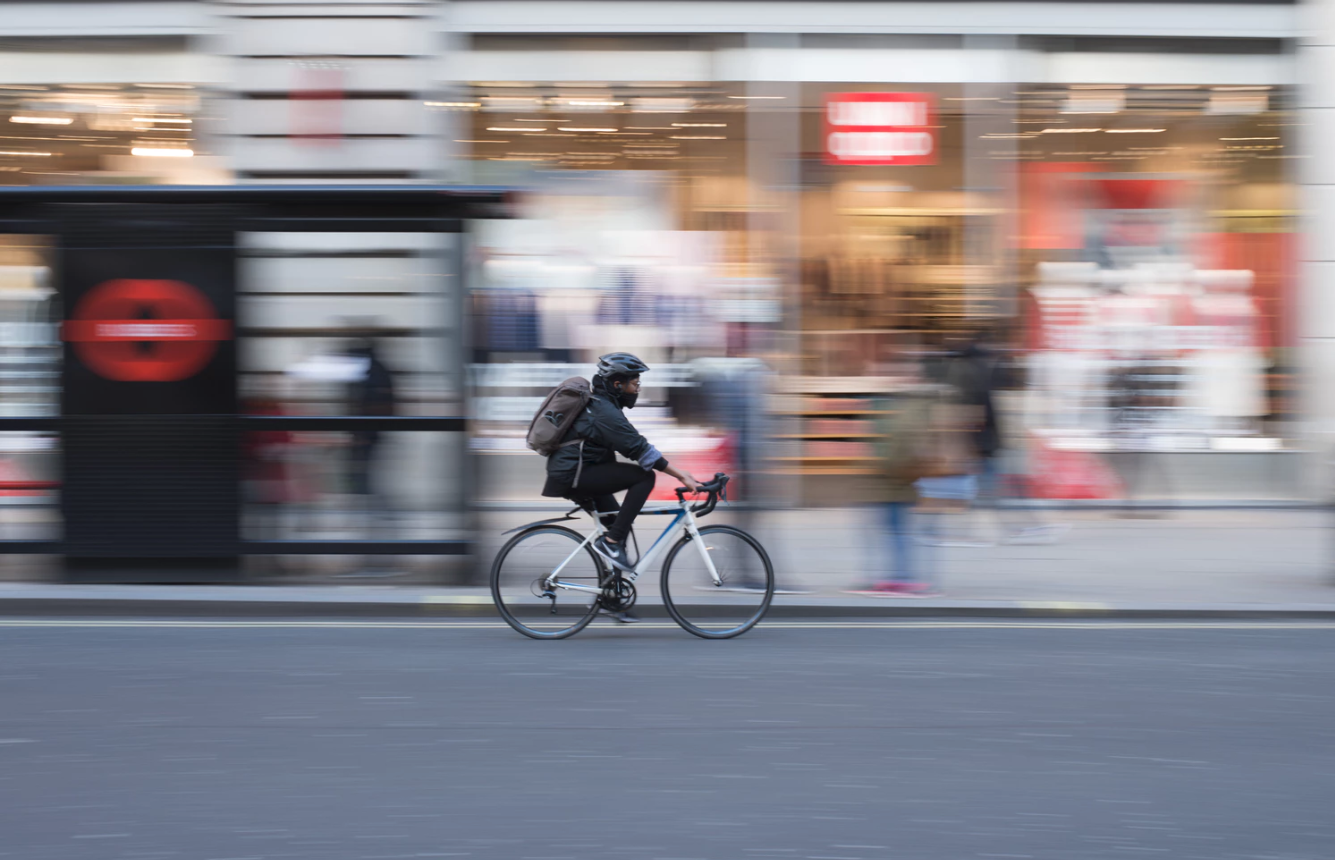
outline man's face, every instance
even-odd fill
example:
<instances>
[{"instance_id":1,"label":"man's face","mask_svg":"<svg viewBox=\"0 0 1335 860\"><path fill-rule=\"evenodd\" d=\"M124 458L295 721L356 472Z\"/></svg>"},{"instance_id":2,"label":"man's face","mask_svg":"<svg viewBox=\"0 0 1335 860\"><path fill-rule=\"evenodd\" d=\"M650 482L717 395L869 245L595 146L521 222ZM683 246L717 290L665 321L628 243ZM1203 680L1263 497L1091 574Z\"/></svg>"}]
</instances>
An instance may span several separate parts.
<instances>
[{"instance_id":1,"label":"man's face","mask_svg":"<svg viewBox=\"0 0 1335 860\"><path fill-rule=\"evenodd\" d=\"M636 376L625 380L619 381L619 390L623 393L634 395L640 391L641 382L640 377Z\"/></svg>"}]
</instances>

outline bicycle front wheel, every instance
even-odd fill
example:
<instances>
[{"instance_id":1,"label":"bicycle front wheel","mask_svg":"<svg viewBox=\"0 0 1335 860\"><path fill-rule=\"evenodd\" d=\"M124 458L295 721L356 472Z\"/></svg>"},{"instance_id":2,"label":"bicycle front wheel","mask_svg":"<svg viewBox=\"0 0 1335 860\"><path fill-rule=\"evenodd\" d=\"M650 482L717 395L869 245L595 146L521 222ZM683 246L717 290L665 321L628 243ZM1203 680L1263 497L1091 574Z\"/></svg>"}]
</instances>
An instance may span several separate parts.
<instances>
[{"instance_id":1,"label":"bicycle front wheel","mask_svg":"<svg viewBox=\"0 0 1335 860\"><path fill-rule=\"evenodd\" d=\"M561 639L579 632L593 620L599 609L599 585L603 564L577 532L561 526L547 526L524 531L511 538L498 553L491 570L491 589L497 609L506 622L518 632L535 639Z\"/></svg>"},{"instance_id":2,"label":"bicycle front wheel","mask_svg":"<svg viewBox=\"0 0 1335 860\"><path fill-rule=\"evenodd\" d=\"M775 590L773 569L768 555L757 540L742 530L730 526L714 525L698 529L708 556L720 581L716 583L698 545L687 535L672 548L662 568L661 589L665 607L674 620L687 631L704 638L723 639L738 636L754 627L767 612Z\"/></svg>"}]
</instances>

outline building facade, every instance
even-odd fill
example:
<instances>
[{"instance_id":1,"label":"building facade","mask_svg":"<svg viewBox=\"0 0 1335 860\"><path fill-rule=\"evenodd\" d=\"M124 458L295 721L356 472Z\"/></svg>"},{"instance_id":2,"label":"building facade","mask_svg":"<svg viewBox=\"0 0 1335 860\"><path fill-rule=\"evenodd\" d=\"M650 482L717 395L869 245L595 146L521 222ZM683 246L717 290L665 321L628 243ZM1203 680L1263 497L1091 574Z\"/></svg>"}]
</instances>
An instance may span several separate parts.
<instances>
[{"instance_id":1,"label":"building facade","mask_svg":"<svg viewBox=\"0 0 1335 860\"><path fill-rule=\"evenodd\" d=\"M369 243L364 252L310 247L311 238L269 239L248 267L254 384L282 388L286 371L366 319L388 332L415 408L440 409L463 393L433 345L442 332L469 337L477 365L577 365L596 349L634 346L668 366L719 353L760 358L783 372L773 403L786 416L776 470L814 482L866 471L869 404L901 379L904 355L944 351L983 330L1027 356L1025 393L1013 401L1041 456L1135 448L1173 458L1177 497L1292 498L1320 493L1311 461L1335 419L1335 363L1325 233L1335 231L1335 157L1321 144L1335 114L1335 87L1326 86L1335 21L1327 3L912 2L439 0L376 3L163 1L7 3L0 66L0 106L9 112L0 183L166 182L187 183L444 183L503 185L530 190L525 219L492 225L474 238L472 319L451 319L449 297L410 286L432 275L435 259L410 235ZM499 449L534 395L535 379L514 370L486 372L477 415ZM666 423L682 408L669 385L658 396Z\"/></svg>"}]
</instances>

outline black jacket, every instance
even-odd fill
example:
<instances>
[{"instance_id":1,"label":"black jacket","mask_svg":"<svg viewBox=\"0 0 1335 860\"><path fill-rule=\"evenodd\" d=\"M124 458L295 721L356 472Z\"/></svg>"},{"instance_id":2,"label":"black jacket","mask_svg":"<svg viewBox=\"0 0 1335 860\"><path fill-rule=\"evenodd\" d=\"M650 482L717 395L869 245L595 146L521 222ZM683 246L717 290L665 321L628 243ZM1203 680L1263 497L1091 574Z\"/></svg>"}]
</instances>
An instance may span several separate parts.
<instances>
[{"instance_id":1,"label":"black jacket","mask_svg":"<svg viewBox=\"0 0 1335 860\"><path fill-rule=\"evenodd\" d=\"M957 389L961 402L979 410L978 423L971 435L976 452L983 457L992 457L1000 448L1002 443L993 394L996 388L999 369L997 360L976 347L970 346L954 359L948 373L948 381Z\"/></svg>"},{"instance_id":2,"label":"black jacket","mask_svg":"<svg viewBox=\"0 0 1335 860\"><path fill-rule=\"evenodd\" d=\"M643 468L661 470L667 466L667 461L653 445L637 431L625 416L622 409L595 383L593 398L571 428L566 440L584 439L582 450L579 444L564 445L546 460L547 481L543 491L544 496L566 496L570 494L581 459L585 468L598 464L615 462L617 453L639 464Z\"/></svg>"}]
</instances>

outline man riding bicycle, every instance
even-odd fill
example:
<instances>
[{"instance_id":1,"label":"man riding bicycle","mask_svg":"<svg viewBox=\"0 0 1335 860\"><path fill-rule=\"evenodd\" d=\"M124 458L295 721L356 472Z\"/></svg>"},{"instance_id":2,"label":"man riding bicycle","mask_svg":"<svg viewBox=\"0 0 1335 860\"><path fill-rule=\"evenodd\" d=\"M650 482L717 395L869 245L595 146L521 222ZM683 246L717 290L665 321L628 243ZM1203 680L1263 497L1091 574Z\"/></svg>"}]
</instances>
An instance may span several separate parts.
<instances>
[{"instance_id":1,"label":"man riding bicycle","mask_svg":"<svg viewBox=\"0 0 1335 860\"><path fill-rule=\"evenodd\" d=\"M618 352L601 356L592 383L592 398L569 430L569 438L583 440L583 444L562 446L547 459L547 478L541 495L591 502L607 530L592 543L594 550L618 568L631 570L625 546L632 526L655 485L655 471L662 471L677 479L692 493L697 491L697 483L691 475L673 468L657 449L625 417L623 410L634 407L640 388L640 375L650 368L633 354ZM627 491L621 506L617 503L614 493ZM617 453L634 462L617 462Z\"/></svg>"}]
</instances>

